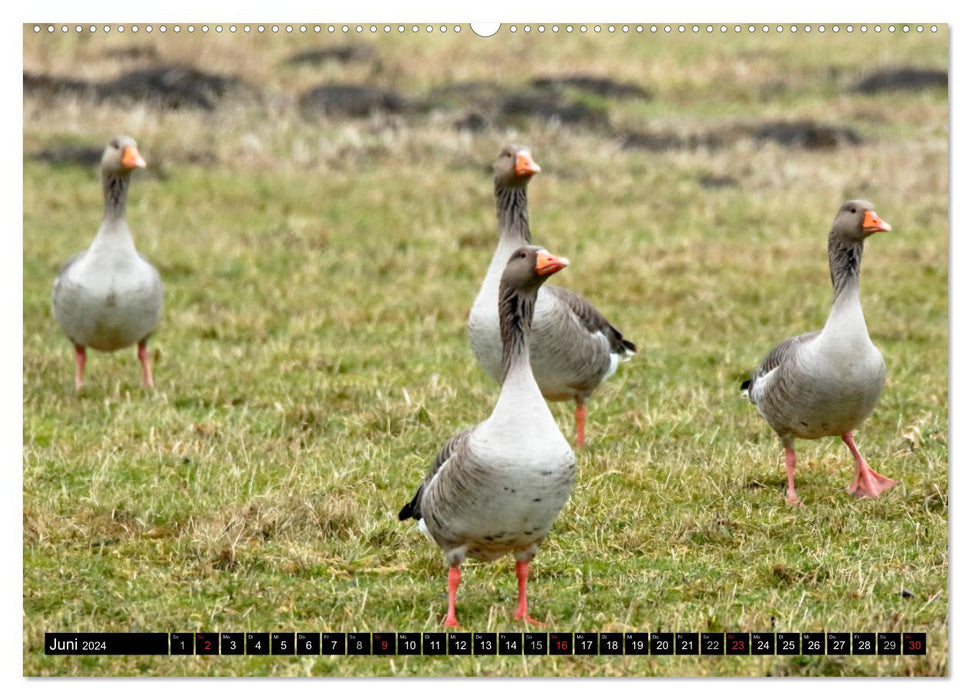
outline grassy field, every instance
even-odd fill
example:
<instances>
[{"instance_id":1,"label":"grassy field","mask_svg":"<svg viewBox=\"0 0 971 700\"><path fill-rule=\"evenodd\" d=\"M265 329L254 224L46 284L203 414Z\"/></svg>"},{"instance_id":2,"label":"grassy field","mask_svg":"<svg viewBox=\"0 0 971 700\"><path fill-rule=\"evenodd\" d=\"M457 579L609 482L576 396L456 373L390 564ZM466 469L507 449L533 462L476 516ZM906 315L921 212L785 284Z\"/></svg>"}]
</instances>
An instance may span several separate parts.
<instances>
[{"instance_id":1,"label":"grassy field","mask_svg":"<svg viewBox=\"0 0 971 700\"><path fill-rule=\"evenodd\" d=\"M945 89L859 94L851 86L871 71L893 66L947 69L947 35L680 36L508 35L479 40L466 34L375 37L198 35L24 36L25 71L101 81L156 60L242 77L253 91L221 100L214 110L161 110L146 104L28 95L24 103L24 674L32 675L940 675L948 673L948 250L948 103ZM641 351L594 397L574 493L533 565L530 611L557 631L927 631L930 654L924 657L237 658L45 657L40 650L44 631L442 631L447 571L438 550L396 517L447 436L488 416L498 391L476 365L466 339L465 320L496 241L489 162L510 138L530 144L543 170L529 189L534 239L573 262L556 282L589 297ZM826 252L827 229L841 201L869 198L894 230L868 240L861 292L871 337L884 354L889 377L880 403L857 437L864 456L901 486L874 503L849 498L853 459L837 439L798 443L797 488L806 508L786 507L781 446L737 386L776 341L823 325L831 299ZM85 389L74 393L72 350L49 314L49 288L60 263L92 240L103 206L96 167L31 154L80 145L98 148L119 132L135 136L150 167L133 181L128 218L138 246L159 268L167 288L163 322L152 342L157 392L142 389L134 350L90 355ZM415 97L452 82L502 80L509 91L537 76L577 71L636 82L653 93L647 101L576 95L608 120L592 127L529 119L472 132L452 129L461 107L350 119L301 114L297 96L321 82L369 82ZM624 130L654 130L686 138L797 119L853 129L862 142L810 150L747 137L659 150L623 148ZM458 612L466 631L517 630L513 559L465 565ZM291 66L285 60L300 49L351 43L374 49L370 61ZM573 436L571 407L553 405L566 436Z\"/></svg>"}]
</instances>

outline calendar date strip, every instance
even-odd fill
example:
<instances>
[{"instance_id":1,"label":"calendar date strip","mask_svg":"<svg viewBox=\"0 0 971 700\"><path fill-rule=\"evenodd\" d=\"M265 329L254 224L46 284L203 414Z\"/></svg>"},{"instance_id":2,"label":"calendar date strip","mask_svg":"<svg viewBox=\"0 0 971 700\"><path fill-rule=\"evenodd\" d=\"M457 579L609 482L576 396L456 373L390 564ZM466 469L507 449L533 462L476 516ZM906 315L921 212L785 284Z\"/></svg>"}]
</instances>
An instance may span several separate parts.
<instances>
[{"instance_id":1,"label":"calendar date strip","mask_svg":"<svg viewBox=\"0 0 971 700\"><path fill-rule=\"evenodd\" d=\"M257 655L274 656L297 655L382 656L686 656L754 656L769 655L890 656L927 654L926 632L611 632L283 632L87 633L45 632L44 655L205 655L222 656Z\"/></svg>"}]
</instances>

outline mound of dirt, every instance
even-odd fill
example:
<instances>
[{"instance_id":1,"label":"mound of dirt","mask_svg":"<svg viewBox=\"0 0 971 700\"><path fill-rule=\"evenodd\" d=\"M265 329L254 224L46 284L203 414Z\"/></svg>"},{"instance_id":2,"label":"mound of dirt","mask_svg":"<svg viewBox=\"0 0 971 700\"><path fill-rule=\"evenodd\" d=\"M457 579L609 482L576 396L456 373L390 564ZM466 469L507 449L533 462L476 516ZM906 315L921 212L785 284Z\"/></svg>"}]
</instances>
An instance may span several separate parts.
<instances>
[{"instance_id":1,"label":"mound of dirt","mask_svg":"<svg viewBox=\"0 0 971 700\"><path fill-rule=\"evenodd\" d=\"M730 145L742 139L750 138L760 143L774 142L786 147L810 149L829 149L862 143L863 139L851 128L816 123L808 120L791 122L769 122L748 126L731 126L684 134L668 131L623 131L618 133L622 147L629 149L640 149L656 152L684 149L695 149L702 148L715 149Z\"/></svg>"},{"instance_id":2,"label":"mound of dirt","mask_svg":"<svg viewBox=\"0 0 971 700\"><path fill-rule=\"evenodd\" d=\"M559 77L547 76L542 76L534 78L531 83L533 87L546 90L560 90L564 88L574 88L604 97L627 99L650 99L652 95L649 91L634 83L616 81L610 78L583 74L573 74Z\"/></svg>"},{"instance_id":3,"label":"mound of dirt","mask_svg":"<svg viewBox=\"0 0 971 700\"><path fill-rule=\"evenodd\" d=\"M885 91L901 90L914 91L932 88L948 89L948 75L946 70L906 68L898 68L879 71L871 74L862 80L855 86L854 91L869 94Z\"/></svg>"},{"instance_id":4,"label":"mound of dirt","mask_svg":"<svg viewBox=\"0 0 971 700\"><path fill-rule=\"evenodd\" d=\"M244 83L237 77L211 74L193 68L176 65L159 65L126 72L114 80L101 83L26 72L23 75L24 94L60 96L76 96L101 101L106 100L145 101L166 109L189 107L211 110L215 108L217 100L230 92L244 87Z\"/></svg>"},{"instance_id":5,"label":"mound of dirt","mask_svg":"<svg viewBox=\"0 0 971 700\"><path fill-rule=\"evenodd\" d=\"M24 95L80 96L95 95L95 85L86 81L32 73L24 70L23 77L23 87Z\"/></svg>"},{"instance_id":6,"label":"mound of dirt","mask_svg":"<svg viewBox=\"0 0 971 700\"><path fill-rule=\"evenodd\" d=\"M288 59L286 63L293 66L304 65L320 65L333 61L338 63L367 62L376 57L376 50L369 44L343 44L336 46L306 50L295 54Z\"/></svg>"},{"instance_id":7,"label":"mound of dirt","mask_svg":"<svg viewBox=\"0 0 971 700\"><path fill-rule=\"evenodd\" d=\"M160 56L158 49L152 45L147 45L143 46L136 46L113 48L106 49L104 52L104 57L111 58L133 60L157 60Z\"/></svg>"},{"instance_id":8,"label":"mound of dirt","mask_svg":"<svg viewBox=\"0 0 971 700\"><path fill-rule=\"evenodd\" d=\"M480 132L485 130L490 127L491 123L487 117L478 111L469 111L462 117L453 122L453 128L459 131Z\"/></svg>"},{"instance_id":9,"label":"mound of dirt","mask_svg":"<svg viewBox=\"0 0 971 700\"><path fill-rule=\"evenodd\" d=\"M851 128L821 124L807 120L791 122L770 122L749 128L749 134L758 141L772 141L787 147L795 147L813 150L818 149L831 149L846 145L857 145L864 140Z\"/></svg>"},{"instance_id":10,"label":"mound of dirt","mask_svg":"<svg viewBox=\"0 0 971 700\"><path fill-rule=\"evenodd\" d=\"M387 113L400 113L408 110L409 104L399 93L391 90L356 84L325 84L309 91L300 98L300 107L307 114L324 114L333 116L366 117L376 112Z\"/></svg>"},{"instance_id":11,"label":"mound of dirt","mask_svg":"<svg viewBox=\"0 0 971 700\"><path fill-rule=\"evenodd\" d=\"M214 109L218 100L234 90L241 88L243 84L239 78L208 73L194 68L177 65L159 65L148 68L133 70L112 81L100 85L98 91L101 99L113 99L118 98L153 102L164 108L194 107L209 110Z\"/></svg>"},{"instance_id":12,"label":"mound of dirt","mask_svg":"<svg viewBox=\"0 0 971 700\"><path fill-rule=\"evenodd\" d=\"M54 165L75 165L85 167L90 167L99 164L104 151L104 147L92 146L68 145L56 147L50 147L31 154L32 159Z\"/></svg>"},{"instance_id":13,"label":"mound of dirt","mask_svg":"<svg viewBox=\"0 0 971 700\"><path fill-rule=\"evenodd\" d=\"M528 119L556 120L564 124L597 127L607 125L607 110L570 99L553 86L518 88L488 81L468 81L441 85L431 91L426 98L427 108L460 108L466 110L466 114L455 123L455 129L480 131L491 125L502 128L517 120Z\"/></svg>"}]
</instances>

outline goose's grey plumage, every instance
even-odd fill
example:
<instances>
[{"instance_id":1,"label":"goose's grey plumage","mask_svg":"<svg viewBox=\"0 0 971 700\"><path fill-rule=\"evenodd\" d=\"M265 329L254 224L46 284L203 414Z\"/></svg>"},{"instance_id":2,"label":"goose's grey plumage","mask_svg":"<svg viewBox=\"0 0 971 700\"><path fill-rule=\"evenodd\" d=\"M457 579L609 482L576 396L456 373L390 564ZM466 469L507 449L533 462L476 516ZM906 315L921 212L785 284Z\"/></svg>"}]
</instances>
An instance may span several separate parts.
<instances>
[{"instance_id":1,"label":"goose's grey plumage","mask_svg":"<svg viewBox=\"0 0 971 700\"><path fill-rule=\"evenodd\" d=\"M81 389L87 347L109 352L137 344L145 383L152 387L153 382L147 349L147 338L155 331L161 314L163 287L159 273L153 265L137 251L125 218L125 211L131 171L145 166L134 139L119 136L108 143L101 162L105 208L103 220L89 249L73 255L61 268L53 284L51 301L53 315L64 333L75 346L77 366L75 380L77 389Z\"/></svg>"},{"instance_id":2,"label":"goose's grey plumage","mask_svg":"<svg viewBox=\"0 0 971 700\"><path fill-rule=\"evenodd\" d=\"M545 285L539 291L532 328L530 352L534 374L544 398L555 401L572 400L576 402L577 446L585 443L586 401L596 388L616 370L619 362L629 359L636 351L636 346L625 338L592 304L577 294L552 285ZM531 244L527 196L528 181L540 170L526 147L511 145L503 149L494 165L495 198L500 239L470 313L468 327L471 346L480 366L497 382L501 376L501 347L497 306L500 277L510 254L519 247Z\"/></svg>"},{"instance_id":3,"label":"goose's grey plumage","mask_svg":"<svg viewBox=\"0 0 971 700\"><path fill-rule=\"evenodd\" d=\"M782 440L786 453L787 477L787 497L790 503L799 503L794 486L795 455L793 442L797 438L813 439L828 436L841 436L857 461L857 476L849 490L859 497L875 497L897 483L873 471L860 456L852 434L861 425L876 406L885 381L885 362L868 335L859 294L859 280L864 240L877 231L889 231L891 227L878 217L870 203L862 200L851 200L840 206L829 236L829 257L834 299L827 321L821 330L789 338L771 351L742 386L746 395Z\"/></svg>"},{"instance_id":4,"label":"goose's grey plumage","mask_svg":"<svg viewBox=\"0 0 971 700\"><path fill-rule=\"evenodd\" d=\"M529 620L525 594L528 566L568 497L575 474L575 455L557 426L535 380L530 363L531 326L538 290L547 277L568 263L537 247L524 247L512 253L502 277L497 307L500 311L503 351L500 363L502 373L500 394L490 418L472 428L455 433L443 447L414 497L399 513L399 519L415 518L422 530L442 548L450 568L449 581L450 602L446 625L456 625L454 601L460 575L459 567L466 556L490 561L510 552L516 556L520 595L515 617Z\"/></svg>"}]
</instances>

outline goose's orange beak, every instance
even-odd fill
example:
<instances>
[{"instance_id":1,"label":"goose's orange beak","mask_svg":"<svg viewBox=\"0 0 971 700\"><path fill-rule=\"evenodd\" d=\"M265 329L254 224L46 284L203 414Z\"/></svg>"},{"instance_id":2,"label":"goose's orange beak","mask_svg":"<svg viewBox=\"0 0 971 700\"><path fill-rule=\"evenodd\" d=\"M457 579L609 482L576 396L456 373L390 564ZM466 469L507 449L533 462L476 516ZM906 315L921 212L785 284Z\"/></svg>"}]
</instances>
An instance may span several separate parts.
<instances>
[{"instance_id":1,"label":"goose's orange beak","mask_svg":"<svg viewBox=\"0 0 971 700\"><path fill-rule=\"evenodd\" d=\"M541 276L546 276L557 272L568 266L569 262L568 258L559 257L552 255L544 250L537 253L537 259L535 267L536 273Z\"/></svg>"},{"instance_id":2,"label":"goose's orange beak","mask_svg":"<svg viewBox=\"0 0 971 700\"><path fill-rule=\"evenodd\" d=\"M531 176L537 173L541 172L541 168L532 158L528 152L523 151L518 153L516 159L516 163L514 171L518 177Z\"/></svg>"},{"instance_id":3,"label":"goose's orange beak","mask_svg":"<svg viewBox=\"0 0 971 700\"><path fill-rule=\"evenodd\" d=\"M864 218L862 226L864 233L875 233L879 231L891 231L892 229L889 223L883 221L873 210L867 210L864 214Z\"/></svg>"},{"instance_id":4,"label":"goose's orange beak","mask_svg":"<svg viewBox=\"0 0 971 700\"><path fill-rule=\"evenodd\" d=\"M133 146L129 146L124 148L122 155L122 163L125 167L130 169L141 168L145 168L147 164L138 151L137 147Z\"/></svg>"}]
</instances>

